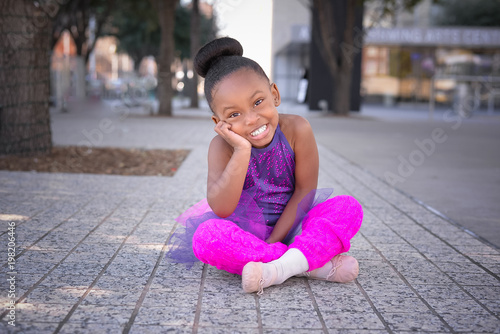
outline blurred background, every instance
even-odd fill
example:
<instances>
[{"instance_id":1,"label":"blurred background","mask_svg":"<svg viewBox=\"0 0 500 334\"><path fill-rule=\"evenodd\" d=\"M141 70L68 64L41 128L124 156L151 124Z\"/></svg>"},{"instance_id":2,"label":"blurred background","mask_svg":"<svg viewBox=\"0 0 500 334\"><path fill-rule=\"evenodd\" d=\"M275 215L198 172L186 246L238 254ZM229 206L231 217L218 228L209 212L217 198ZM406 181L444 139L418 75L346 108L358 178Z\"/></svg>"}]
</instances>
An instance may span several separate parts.
<instances>
[{"instance_id":1,"label":"blurred background","mask_svg":"<svg viewBox=\"0 0 500 334\"><path fill-rule=\"evenodd\" d=\"M500 3L494 0L466 1L443 0L399 1L374 1L356 2L353 11L354 22L348 27L345 21L351 6L344 1L271 0L218 0L180 1L171 15L175 22L172 36L164 36L169 32L163 29L153 2L128 0L119 2L70 0L54 19L51 64L51 102L63 109L67 99L81 98L138 100L147 98L158 102L196 108L203 103L203 82L193 73L192 56L201 45L216 37L229 36L238 39L244 47L244 55L257 61L264 69L272 81L277 83L284 101L306 104L310 110L324 110L336 113L359 111L362 102L391 106L400 103L414 103L452 106L459 99L470 99L471 108L493 110L500 104L500 27ZM167 78L173 91L172 100L158 101L158 59L161 55L161 43L165 38L173 39L172 78ZM332 97L336 82L335 74L350 84L348 108L336 105ZM340 65L333 72L322 49L325 45L323 34L332 34L334 56ZM320 6L331 17L325 17L333 33L323 26L317 10ZM349 81L345 80L341 60L349 63ZM343 33L345 29L352 29L352 38L348 41ZM158 105L154 104L154 113L163 113Z\"/></svg>"}]
</instances>

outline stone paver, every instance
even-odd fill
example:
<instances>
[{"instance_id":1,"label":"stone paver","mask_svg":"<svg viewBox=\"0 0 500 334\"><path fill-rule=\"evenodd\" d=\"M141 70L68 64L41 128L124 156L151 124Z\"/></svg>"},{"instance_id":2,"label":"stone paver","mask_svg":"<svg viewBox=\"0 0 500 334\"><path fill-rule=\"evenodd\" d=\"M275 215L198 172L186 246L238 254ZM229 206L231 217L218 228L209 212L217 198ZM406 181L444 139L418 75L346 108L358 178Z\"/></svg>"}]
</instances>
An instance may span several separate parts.
<instances>
[{"instance_id":1,"label":"stone paver","mask_svg":"<svg viewBox=\"0 0 500 334\"><path fill-rule=\"evenodd\" d=\"M83 123L89 130L105 116L116 122L116 131L103 137L99 145L119 143L123 146L188 148L192 151L174 177L146 177L35 173L0 171L1 264L2 276L0 299L2 307L0 333L344 333L500 333L500 253L351 162L320 145L320 187L334 187L334 195L348 194L357 198L364 208L365 216L360 232L353 239L350 253L359 259L360 275L356 281L343 285L294 277L281 285L268 288L262 296L242 293L240 276L226 273L200 263L190 270L164 260L169 238L176 227L174 217L205 196L206 149L212 134L210 123L203 119L178 117L169 120L134 117L119 120L111 114L96 114ZM76 119L85 117L81 114L53 116L56 143L79 143L78 131L57 128L62 124L70 128ZM15 227L16 258L12 268L7 267L9 222ZM7 324L15 310L15 327ZM8 307L13 299L17 302L11 313ZM15 299L8 295L9 289L15 290ZM72 133L72 139L60 132ZM13 285L6 280L15 277Z\"/></svg>"}]
</instances>

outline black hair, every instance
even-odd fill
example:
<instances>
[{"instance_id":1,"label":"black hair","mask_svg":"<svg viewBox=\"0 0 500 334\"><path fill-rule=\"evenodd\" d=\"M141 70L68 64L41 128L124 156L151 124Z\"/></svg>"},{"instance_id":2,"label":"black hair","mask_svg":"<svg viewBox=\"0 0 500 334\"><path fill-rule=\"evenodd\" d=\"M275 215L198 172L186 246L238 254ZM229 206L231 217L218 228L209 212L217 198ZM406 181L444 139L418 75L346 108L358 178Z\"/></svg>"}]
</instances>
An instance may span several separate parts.
<instances>
[{"instance_id":1,"label":"black hair","mask_svg":"<svg viewBox=\"0 0 500 334\"><path fill-rule=\"evenodd\" d=\"M198 52L194 59L194 67L196 71L201 77L205 78L204 88L205 96L210 106L212 101L212 92L216 84L220 82L223 78L232 73L244 68L250 69L261 75L269 81L268 77L258 63L250 59L243 56L243 49L240 43L235 39L228 37L223 37L212 41L204 45Z\"/></svg>"}]
</instances>

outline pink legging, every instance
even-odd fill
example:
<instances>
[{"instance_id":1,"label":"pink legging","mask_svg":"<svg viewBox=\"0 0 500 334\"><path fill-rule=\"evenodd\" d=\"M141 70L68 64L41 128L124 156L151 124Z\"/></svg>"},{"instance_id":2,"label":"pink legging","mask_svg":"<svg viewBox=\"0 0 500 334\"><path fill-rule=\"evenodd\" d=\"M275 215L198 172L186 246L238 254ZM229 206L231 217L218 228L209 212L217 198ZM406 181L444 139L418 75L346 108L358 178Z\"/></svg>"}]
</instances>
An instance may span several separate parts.
<instances>
[{"instance_id":1,"label":"pink legging","mask_svg":"<svg viewBox=\"0 0 500 334\"><path fill-rule=\"evenodd\" d=\"M243 230L234 223L223 219L211 219L204 222L198 227L193 237L193 251L197 258L201 261L228 272L241 275L244 266L250 261L266 263L278 259L290 248L297 248L303 253L308 261L310 271L321 267L336 255L348 251L350 247L350 240L358 231L362 223L363 213L361 206L354 197L342 195L328 200L311 209L302 223L302 231L301 235L296 236L294 242L288 246L280 242L269 244L250 233Z\"/></svg>"}]
</instances>

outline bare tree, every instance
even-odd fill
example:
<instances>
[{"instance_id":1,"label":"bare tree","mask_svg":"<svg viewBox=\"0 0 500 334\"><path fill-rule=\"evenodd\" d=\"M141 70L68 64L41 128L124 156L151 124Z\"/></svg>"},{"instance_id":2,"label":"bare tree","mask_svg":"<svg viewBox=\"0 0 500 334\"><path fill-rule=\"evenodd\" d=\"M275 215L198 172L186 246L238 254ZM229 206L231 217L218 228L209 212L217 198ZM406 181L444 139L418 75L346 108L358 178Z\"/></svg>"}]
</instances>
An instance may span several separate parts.
<instances>
[{"instance_id":1,"label":"bare tree","mask_svg":"<svg viewBox=\"0 0 500 334\"><path fill-rule=\"evenodd\" d=\"M89 57L95 46L97 40L102 34L104 25L114 8L115 0L65 0L64 4L59 11L57 16L54 18L52 32L51 49L53 49L63 31L66 30L70 33L75 43L76 49L76 54L83 57L85 65L88 61ZM95 27L95 37L90 45L89 40L87 35L89 20L91 14L95 15L96 22Z\"/></svg>"},{"instance_id":2,"label":"bare tree","mask_svg":"<svg viewBox=\"0 0 500 334\"><path fill-rule=\"evenodd\" d=\"M59 8L57 2L44 8L45 3L38 3L28 0L3 0L0 6L0 46L2 50L0 60L0 154L23 154L46 153L50 151L52 147L49 107L50 69L50 37L52 25L51 19L57 15Z\"/></svg>"},{"instance_id":3,"label":"bare tree","mask_svg":"<svg viewBox=\"0 0 500 334\"><path fill-rule=\"evenodd\" d=\"M95 46L97 39L101 36L103 26L110 15L114 5L114 0L65 0L62 4L60 9L52 24L52 31L51 50L53 50L63 31L67 30L72 37L76 47L76 55L75 59L76 63L76 78L75 82L76 96L80 98L84 98L86 94L86 82L85 78L87 61ZM89 19L92 14L95 19L95 36L92 41L89 40L88 33Z\"/></svg>"},{"instance_id":4,"label":"bare tree","mask_svg":"<svg viewBox=\"0 0 500 334\"><path fill-rule=\"evenodd\" d=\"M190 49L191 61L193 61L196 54L200 46L200 19L199 4L199 0L192 0L192 6L190 28ZM199 108L198 90L197 92L198 82L198 77L197 72L193 71L192 85L191 96L191 102L190 106L193 108Z\"/></svg>"},{"instance_id":5,"label":"bare tree","mask_svg":"<svg viewBox=\"0 0 500 334\"><path fill-rule=\"evenodd\" d=\"M174 61L175 51L174 35L175 19L175 9L179 1L180 0L150 0L155 9L158 13L159 17L159 22L161 30L161 36L159 56L157 60L158 66L158 84L157 91L159 103L159 115L166 116L172 116L172 101L174 94L172 86L173 72L171 67Z\"/></svg>"}]
</instances>

